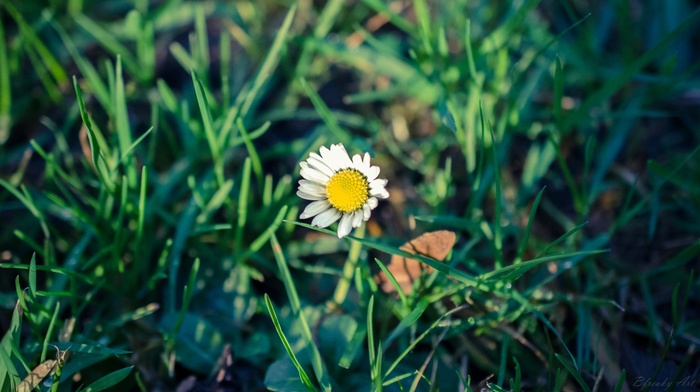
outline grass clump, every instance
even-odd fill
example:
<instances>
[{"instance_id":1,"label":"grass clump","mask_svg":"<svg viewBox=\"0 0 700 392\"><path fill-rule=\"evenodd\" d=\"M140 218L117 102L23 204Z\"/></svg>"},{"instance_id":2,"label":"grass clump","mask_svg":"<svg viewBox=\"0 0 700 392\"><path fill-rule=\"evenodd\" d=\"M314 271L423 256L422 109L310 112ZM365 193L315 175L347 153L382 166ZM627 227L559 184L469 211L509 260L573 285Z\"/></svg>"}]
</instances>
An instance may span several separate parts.
<instances>
[{"instance_id":1,"label":"grass clump","mask_svg":"<svg viewBox=\"0 0 700 392\"><path fill-rule=\"evenodd\" d=\"M342 3L136 1L0 4L0 213L4 229L0 233L0 391L11 390L307 390L634 390L697 385L697 325L700 195L696 98L698 57L692 50L699 16L689 1L634 6L623 1L592 5L530 0L511 3L358 0L351 8ZM369 152L388 184L389 199L380 201L368 222L339 240L336 227L320 228L298 218L307 204L295 195L300 163L322 146L343 143L350 154Z\"/></svg>"}]
</instances>

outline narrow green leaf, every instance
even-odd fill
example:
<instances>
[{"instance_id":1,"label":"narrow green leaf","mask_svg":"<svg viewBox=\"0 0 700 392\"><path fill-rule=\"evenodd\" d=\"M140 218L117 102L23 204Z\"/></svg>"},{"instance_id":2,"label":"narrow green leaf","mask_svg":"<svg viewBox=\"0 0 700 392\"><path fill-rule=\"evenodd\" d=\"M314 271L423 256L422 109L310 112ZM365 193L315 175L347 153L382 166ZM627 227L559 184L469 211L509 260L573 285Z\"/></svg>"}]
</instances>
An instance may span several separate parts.
<instances>
[{"instance_id":1,"label":"narrow green leaf","mask_svg":"<svg viewBox=\"0 0 700 392\"><path fill-rule=\"evenodd\" d=\"M29 283L30 295L35 298L36 294L36 253L34 253L30 261L29 270Z\"/></svg>"},{"instance_id":2,"label":"narrow green leaf","mask_svg":"<svg viewBox=\"0 0 700 392\"><path fill-rule=\"evenodd\" d=\"M60 307L60 302L56 302L53 314L43 341L42 350L40 358L40 362L44 362L46 360L48 347L52 336L56 321L58 318ZM57 355L61 355L58 352Z\"/></svg>"},{"instance_id":3,"label":"narrow green leaf","mask_svg":"<svg viewBox=\"0 0 700 392\"><path fill-rule=\"evenodd\" d=\"M54 20L50 18L51 24L58 33L67 49L73 59L100 103L107 113L113 114L114 110L110 93L92 63L87 60L76 47L71 38L66 32L61 25Z\"/></svg>"},{"instance_id":4,"label":"narrow green leaf","mask_svg":"<svg viewBox=\"0 0 700 392\"><path fill-rule=\"evenodd\" d=\"M9 131L11 119L11 113L12 99L11 92L10 69L8 58L8 51L7 42L5 36L3 24L0 22L0 144L4 143L9 136ZM2 380L0 377L0 383Z\"/></svg>"},{"instance_id":5,"label":"narrow green leaf","mask_svg":"<svg viewBox=\"0 0 700 392\"><path fill-rule=\"evenodd\" d=\"M251 159L247 157L244 162L242 173L241 186L240 185L237 213L237 224L234 242L236 250L241 248L241 243L247 217L248 206L250 194L250 192Z\"/></svg>"},{"instance_id":6,"label":"narrow green leaf","mask_svg":"<svg viewBox=\"0 0 700 392\"><path fill-rule=\"evenodd\" d=\"M571 366L562 356L557 353L554 354L557 359L574 378L580 386L584 392L591 392L590 388L583 379L578 371Z\"/></svg>"},{"instance_id":7,"label":"narrow green leaf","mask_svg":"<svg viewBox=\"0 0 700 392\"><path fill-rule=\"evenodd\" d=\"M264 300L276 331L289 357L298 371L300 380L310 389L316 391L317 389L315 388L308 375L303 368L297 358L289 342L284 333L271 301L267 293L264 296Z\"/></svg>"},{"instance_id":8,"label":"narrow green leaf","mask_svg":"<svg viewBox=\"0 0 700 392\"><path fill-rule=\"evenodd\" d=\"M133 55L120 41L113 32L110 32L92 19L81 13L73 15L73 21L81 27L82 27L85 32L95 38L101 45L115 56L121 57L125 66L131 74L138 75L142 71Z\"/></svg>"},{"instance_id":9,"label":"narrow green leaf","mask_svg":"<svg viewBox=\"0 0 700 392\"><path fill-rule=\"evenodd\" d=\"M262 164L257 151L253 143L252 144L252 139L248 133L243 123L242 118L239 118L236 123L238 131L241 133L241 137L245 145L249 155L252 165L253 170L260 184L263 180L263 173ZM270 124L269 120L258 129L263 129L267 130Z\"/></svg>"},{"instance_id":10,"label":"narrow green leaf","mask_svg":"<svg viewBox=\"0 0 700 392\"><path fill-rule=\"evenodd\" d=\"M300 322L302 335L306 341L311 351L311 356L312 366L317 379L324 390L330 390L330 382L319 350L313 337L313 335L302 309L297 290L287 265L286 259L279 244L274 233L271 233L270 240L274 256L276 260L290 303L293 312Z\"/></svg>"},{"instance_id":11,"label":"narrow green leaf","mask_svg":"<svg viewBox=\"0 0 700 392\"><path fill-rule=\"evenodd\" d=\"M8 191L18 199L30 212L33 216L39 220L40 225L45 238L50 238L50 233L45 218L38 208L35 205L32 200L21 192L15 187L4 180L5 179L0 178L0 186L4 187Z\"/></svg>"},{"instance_id":12,"label":"narrow green leaf","mask_svg":"<svg viewBox=\"0 0 700 392\"><path fill-rule=\"evenodd\" d=\"M559 57L557 55L556 60L556 64L554 78L554 104L553 108L555 121L559 128L561 129L563 110L562 106L563 94L563 76L561 62Z\"/></svg>"},{"instance_id":13,"label":"narrow green leaf","mask_svg":"<svg viewBox=\"0 0 700 392\"><path fill-rule=\"evenodd\" d=\"M388 279L394 288L399 297L403 307L406 308L408 304L407 298L393 274L387 268L379 259L375 258L375 261ZM387 341L387 346L389 343Z\"/></svg>"},{"instance_id":14,"label":"narrow green leaf","mask_svg":"<svg viewBox=\"0 0 700 392\"><path fill-rule=\"evenodd\" d=\"M543 187L543 188L538 194L534 201L530 211L528 223L527 224L523 236L519 245L516 257L513 264L521 263L524 252L527 247L531 231L532 226L534 222L535 216L544 191L547 187Z\"/></svg>"},{"instance_id":15,"label":"narrow green leaf","mask_svg":"<svg viewBox=\"0 0 700 392\"><path fill-rule=\"evenodd\" d=\"M307 81L302 77L299 81L305 92L312 102L318 113L326 125L338 140L348 145L351 143L351 134L340 126L336 118L316 91L311 88Z\"/></svg>"},{"instance_id":16,"label":"narrow green leaf","mask_svg":"<svg viewBox=\"0 0 700 392\"><path fill-rule=\"evenodd\" d=\"M124 380L131 372L134 366L133 365L128 367L115 371L107 375L102 377L89 385L85 388L84 392L96 392L105 390L118 384Z\"/></svg>"},{"instance_id":17,"label":"narrow green leaf","mask_svg":"<svg viewBox=\"0 0 700 392\"><path fill-rule=\"evenodd\" d=\"M193 82L196 97L204 127L205 134L215 166L219 185L223 184L223 163L221 159L221 148L227 147L226 145L220 146L217 142L217 138L215 134L211 113L209 109L209 105L201 82L193 69L191 75Z\"/></svg>"},{"instance_id":18,"label":"narrow green leaf","mask_svg":"<svg viewBox=\"0 0 700 392\"><path fill-rule=\"evenodd\" d=\"M626 377L626 373L625 369L621 369L623 370L620 373L620 377L614 389L614 392L620 392L626 384L625 385Z\"/></svg>"},{"instance_id":19,"label":"narrow green leaf","mask_svg":"<svg viewBox=\"0 0 700 392\"><path fill-rule=\"evenodd\" d=\"M136 241L137 244L140 244L143 236L145 221L146 207L147 185L148 184L147 167L143 165L141 173L141 179L139 195L138 212L137 224Z\"/></svg>"},{"instance_id":20,"label":"narrow green leaf","mask_svg":"<svg viewBox=\"0 0 700 392\"><path fill-rule=\"evenodd\" d=\"M416 323L428 307L430 304L427 300L423 299L414 305L412 310L408 313L383 341L385 348L389 347L394 340L402 333L407 329Z\"/></svg>"},{"instance_id":21,"label":"narrow green leaf","mask_svg":"<svg viewBox=\"0 0 700 392\"><path fill-rule=\"evenodd\" d=\"M199 258L196 258L190 271L188 282L184 289L183 298L183 302L178 314L178 317L173 327L173 335L177 335L180 328L189 308L196 283L197 274L200 266L200 262Z\"/></svg>"},{"instance_id":22,"label":"narrow green leaf","mask_svg":"<svg viewBox=\"0 0 700 392\"><path fill-rule=\"evenodd\" d=\"M297 6L293 5L289 10L280 28L279 28L272 45L261 66L253 80L246 94L240 95L242 101L236 103L240 108L240 116L244 118L249 115L258 97L259 92L265 83L270 79L270 75L281 59L284 46L288 38L289 32L296 10Z\"/></svg>"},{"instance_id":23,"label":"narrow green leaf","mask_svg":"<svg viewBox=\"0 0 700 392\"><path fill-rule=\"evenodd\" d=\"M434 321L429 328L411 342L406 348L396 359L389 367L384 374L384 378L387 378L393 371L410 352L414 349L416 345L432 332L432 330L439 326L444 320L448 318L453 314L464 309L464 306L460 306L452 309L447 312Z\"/></svg>"}]
</instances>

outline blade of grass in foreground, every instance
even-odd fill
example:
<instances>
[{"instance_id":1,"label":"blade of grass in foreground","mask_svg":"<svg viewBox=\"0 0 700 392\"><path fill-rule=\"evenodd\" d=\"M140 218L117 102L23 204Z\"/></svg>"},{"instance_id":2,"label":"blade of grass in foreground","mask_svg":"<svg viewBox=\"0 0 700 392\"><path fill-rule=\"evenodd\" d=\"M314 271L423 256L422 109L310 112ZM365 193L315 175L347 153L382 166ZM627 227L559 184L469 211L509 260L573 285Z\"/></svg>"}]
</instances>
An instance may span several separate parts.
<instances>
[{"instance_id":1,"label":"blade of grass in foreground","mask_svg":"<svg viewBox=\"0 0 700 392\"><path fill-rule=\"evenodd\" d=\"M298 360L292 348L283 331L280 323L268 294L264 294L264 300L269 313L276 331L292 362L299 373L299 377L303 384L309 388L310 390L317 391L310 379Z\"/></svg>"},{"instance_id":2,"label":"blade of grass in foreground","mask_svg":"<svg viewBox=\"0 0 700 392\"><path fill-rule=\"evenodd\" d=\"M581 387L584 392L591 392L590 388L582 378L579 371L572 368L560 354L554 353L556 358L576 380Z\"/></svg>"},{"instance_id":3,"label":"blade of grass in foreground","mask_svg":"<svg viewBox=\"0 0 700 392\"><path fill-rule=\"evenodd\" d=\"M83 391L86 392L96 392L105 390L112 387L116 385L125 379L131 372L134 366L133 365L128 367L118 370L106 375L92 383Z\"/></svg>"},{"instance_id":4,"label":"blade of grass in foreground","mask_svg":"<svg viewBox=\"0 0 700 392\"><path fill-rule=\"evenodd\" d=\"M223 184L224 180L223 165L223 161L221 151L227 147L227 144L220 145L217 140L213 124L212 117L206 95L204 93L202 84L200 80L197 76L194 70L191 70L191 77L193 82L196 98L200 112L204 128L206 140L209 146L219 187Z\"/></svg>"},{"instance_id":5,"label":"blade of grass in foreground","mask_svg":"<svg viewBox=\"0 0 700 392\"><path fill-rule=\"evenodd\" d=\"M524 233L519 245L516 257L513 263L518 264L522 261L522 257L527 246L531 231L532 225L534 222L535 216L544 191L546 187L544 187L538 194L533 203L529 216L528 222L525 229Z\"/></svg>"},{"instance_id":6,"label":"blade of grass in foreground","mask_svg":"<svg viewBox=\"0 0 700 392\"><path fill-rule=\"evenodd\" d=\"M311 329L304 315L294 281L288 268L286 260L276 236L272 233L270 236L270 241L275 259L281 274L281 279L284 283L293 313L299 320L301 327L301 331L311 351L311 359L313 368L317 379L323 390L330 391L331 387L329 378L319 351L312 334Z\"/></svg>"},{"instance_id":7,"label":"blade of grass in foreground","mask_svg":"<svg viewBox=\"0 0 700 392\"><path fill-rule=\"evenodd\" d=\"M438 319L432 323L430 327L419 336L412 341L408 346L397 358L390 366L384 374L384 378L387 378L391 373L410 352L414 349L416 345L426 337L431 331L440 325L445 319L450 317L454 313L462 310L467 306L465 305L452 309L441 316ZM386 382L383 386L387 386Z\"/></svg>"}]
</instances>

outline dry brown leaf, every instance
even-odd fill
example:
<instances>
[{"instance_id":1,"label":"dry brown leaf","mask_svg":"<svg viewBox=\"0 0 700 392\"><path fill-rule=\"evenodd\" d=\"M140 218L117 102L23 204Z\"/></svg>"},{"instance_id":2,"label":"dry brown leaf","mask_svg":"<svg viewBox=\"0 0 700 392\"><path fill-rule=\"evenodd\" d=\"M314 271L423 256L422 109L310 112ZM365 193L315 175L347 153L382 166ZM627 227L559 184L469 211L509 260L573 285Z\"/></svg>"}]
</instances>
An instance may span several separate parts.
<instances>
[{"instance_id":1,"label":"dry brown leaf","mask_svg":"<svg viewBox=\"0 0 700 392\"><path fill-rule=\"evenodd\" d=\"M33 369L31 373L26 376L23 381L19 384L16 389L17 392L30 392L39 385L42 381L46 377L55 370L58 361L53 359L49 359L40 364L35 368Z\"/></svg>"},{"instance_id":2,"label":"dry brown leaf","mask_svg":"<svg viewBox=\"0 0 700 392\"><path fill-rule=\"evenodd\" d=\"M400 247L400 249L407 252L432 258L439 261L443 261L447 256L455 244L456 236L454 232L443 230L426 233L408 242ZM414 281L422 274L424 270L428 273L433 272L432 268L417 260L396 255L392 255L391 261L387 267L398 283L403 293L407 294L412 290ZM384 272L380 271L375 277L382 290L387 293L394 293L396 290Z\"/></svg>"}]
</instances>

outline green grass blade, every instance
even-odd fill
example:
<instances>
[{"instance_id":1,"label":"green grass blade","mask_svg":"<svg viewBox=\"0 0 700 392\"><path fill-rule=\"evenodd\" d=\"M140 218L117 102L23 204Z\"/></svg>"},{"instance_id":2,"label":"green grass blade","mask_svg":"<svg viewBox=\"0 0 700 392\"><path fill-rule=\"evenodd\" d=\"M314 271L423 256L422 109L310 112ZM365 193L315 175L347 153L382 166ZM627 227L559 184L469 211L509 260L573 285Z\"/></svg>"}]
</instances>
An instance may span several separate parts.
<instances>
[{"instance_id":1,"label":"green grass blade","mask_svg":"<svg viewBox=\"0 0 700 392\"><path fill-rule=\"evenodd\" d=\"M242 118L239 118L236 123L239 132L248 152L249 156L251 160L253 170L256 176L259 183L263 183L263 173L262 164L257 151L254 145L253 145L251 136L248 133L243 123ZM270 127L270 122L266 122L257 131L262 130L266 130Z\"/></svg>"},{"instance_id":2,"label":"green grass blade","mask_svg":"<svg viewBox=\"0 0 700 392\"><path fill-rule=\"evenodd\" d=\"M183 298L183 302L178 314L178 317L173 327L173 335L176 336L184 320L190 305L195 285L196 287L196 280L200 265L200 261L198 257L194 262L190 271L188 282L184 288Z\"/></svg>"},{"instance_id":3,"label":"green grass blade","mask_svg":"<svg viewBox=\"0 0 700 392\"><path fill-rule=\"evenodd\" d=\"M511 281L516 279L527 271L545 262L557 260L590 256L610 252L607 250L593 250L589 251L581 251L540 257L527 261L500 268L479 276L486 281L492 280L497 281Z\"/></svg>"},{"instance_id":4,"label":"green grass blade","mask_svg":"<svg viewBox=\"0 0 700 392\"><path fill-rule=\"evenodd\" d=\"M95 38L101 45L115 56L121 57L125 67L127 68L130 74L136 75L140 74L141 68L131 52L120 41L113 33L105 29L99 24L89 17L88 17L83 14L75 14L73 17L73 21L81 27L82 27L85 32Z\"/></svg>"},{"instance_id":5,"label":"green grass blade","mask_svg":"<svg viewBox=\"0 0 700 392\"><path fill-rule=\"evenodd\" d=\"M314 91L305 79L301 78L299 81L304 90L326 125L338 140L349 146L351 141L351 136L349 132L341 127L335 117L316 91Z\"/></svg>"},{"instance_id":6,"label":"green grass blade","mask_svg":"<svg viewBox=\"0 0 700 392\"><path fill-rule=\"evenodd\" d=\"M376 387L377 385L381 385L381 369L377 369L377 352L375 346L373 318L374 296L372 295L369 300L367 311L367 339L369 363L371 371L372 384Z\"/></svg>"},{"instance_id":7,"label":"green grass blade","mask_svg":"<svg viewBox=\"0 0 700 392\"><path fill-rule=\"evenodd\" d=\"M124 380L131 372L134 366L133 365L128 367L115 371L104 376L89 385L85 388L84 392L96 392L105 390L114 386L118 384Z\"/></svg>"},{"instance_id":8,"label":"green grass blade","mask_svg":"<svg viewBox=\"0 0 700 392\"><path fill-rule=\"evenodd\" d=\"M493 232L494 232L493 240L494 256L494 265L496 269L501 268L503 264L503 240L501 222L502 208L503 210L502 199L502 191L500 167L495 135L493 133L492 129L490 129L492 141L491 145L494 170L494 187L495 191Z\"/></svg>"},{"instance_id":9,"label":"green grass blade","mask_svg":"<svg viewBox=\"0 0 700 392\"><path fill-rule=\"evenodd\" d=\"M430 334L430 332L441 324L444 320L448 318L453 314L459 311L463 310L464 307L457 307L450 310L441 316L436 320L432 323L430 327L420 335L414 339L389 367L384 374L384 378L387 378L393 371L410 352L414 349L417 344Z\"/></svg>"},{"instance_id":10,"label":"green grass blade","mask_svg":"<svg viewBox=\"0 0 700 392\"><path fill-rule=\"evenodd\" d=\"M241 249L242 238L247 218L248 207L250 195L251 160L249 157L245 159L242 173L241 184L239 192L237 215L237 223L234 241L235 249Z\"/></svg>"},{"instance_id":11,"label":"green grass blade","mask_svg":"<svg viewBox=\"0 0 700 392\"><path fill-rule=\"evenodd\" d=\"M259 96L257 96L267 80L268 81L274 69L280 61L285 44L288 39L289 31L297 8L294 4L289 10L274 40L272 45L265 58L261 66L253 80L246 94L241 96L242 100L240 106L239 116L245 119L249 114Z\"/></svg>"},{"instance_id":12,"label":"green grass blade","mask_svg":"<svg viewBox=\"0 0 700 392\"><path fill-rule=\"evenodd\" d=\"M276 262L281 275L281 279L285 286L292 310L300 322L302 335L306 341L311 351L311 360L313 369L317 379L323 390L330 390L330 381L327 373L319 350L313 337L313 335L302 309L297 290L288 267L285 256L275 235L273 232L270 236L270 241Z\"/></svg>"},{"instance_id":13,"label":"green grass blade","mask_svg":"<svg viewBox=\"0 0 700 392\"><path fill-rule=\"evenodd\" d=\"M46 360L49 343L53 334L53 330L57 319L59 314L60 306L60 302L57 302L54 308L54 311L52 316L43 342L41 355L40 358L40 362L44 362Z\"/></svg>"},{"instance_id":14,"label":"green grass blade","mask_svg":"<svg viewBox=\"0 0 700 392\"><path fill-rule=\"evenodd\" d=\"M564 234L548 245L541 251L538 254L535 258L536 260L542 256L548 254L549 250L555 248L559 244L564 241L568 238L573 235L589 223L585 222L569 230Z\"/></svg>"},{"instance_id":15,"label":"green grass blade","mask_svg":"<svg viewBox=\"0 0 700 392\"><path fill-rule=\"evenodd\" d=\"M483 43L479 51L483 54L490 53L498 50L505 45L517 29L523 25L527 16L538 4L541 0L528 0L523 4L503 23L495 30L483 39Z\"/></svg>"},{"instance_id":16,"label":"green grass blade","mask_svg":"<svg viewBox=\"0 0 700 392\"><path fill-rule=\"evenodd\" d=\"M406 296L401 288L399 284L394 276L388 269L379 259L375 258L375 261L388 279L394 288L396 292L399 296L401 304L405 309L408 305L408 302ZM389 343L387 341L387 346Z\"/></svg>"},{"instance_id":17,"label":"green grass blade","mask_svg":"<svg viewBox=\"0 0 700 392\"><path fill-rule=\"evenodd\" d=\"M143 165L141 173L141 179L139 192L138 215L137 220L136 243L140 244L143 236L145 221L146 209L147 187L148 184L147 167Z\"/></svg>"},{"instance_id":18,"label":"green grass blade","mask_svg":"<svg viewBox=\"0 0 700 392\"><path fill-rule=\"evenodd\" d=\"M129 152L132 144L132 139L127 108L124 79L123 78L121 56L117 56L115 75L115 88L114 93L115 111L114 118L118 141L122 157ZM129 188L134 189L137 184L136 167L132 164L132 160L128 156L124 163L126 174L128 180Z\"/></svg>"},{"instance_id":19,"label":"green grass blade","mask_svg":"<svg viewBox=\"0 0 700 392\"><path fill-rule=\"evenodd\" d=\"M563 94L563 74L561 62L560 58L557 55L555 64L554 85L554 103L553 107L555 123L556 123L559 129L561 129L562 120L563 112L562 104Z\"/></svg>"},{"instance_id":20,"label":"green grass blade","mask_svg":"<svg viewBox=\"0 0 700 392\"><path fill-rule=\"evenodd\" d=\"M303 368L297 358L290 344L283 331L280 323L268 294L264 294L264 301L271 318L276 331L289 357L299 373L299 377L303 384L311 390L315 391L317 390L311 381L308 375Z\"/></svg>"},{"instance_id":21,"label":"green grass blade","mask_svg":"<svg viewBox=\"0 0 700 392\"><path fill-rule=\"evenodd\" d=\"M278 229L284 218L288 210L288 206L285 205L281 208L271 224L262 234L252 241L248 252L256 252L261 249L263 245L267 242L273 233Z\"/></svg>"},{"instance_id":22,"label":"green grass blade","mask_svg":"<svg viewBox=\"0 0 700 392\"><path fill-rule=\"evenodd\" d=\"M22 35L29 44L36 52L46 68L51 74L56 82L59 84L63 84L68 82L68 77L60 63L48 49L42 40L37 36L37 32L27 23L21 13L9 2L4 2L3 5L10 15L15 21L19 27Z\"/></svg>"},{"instance_id":23,"label":"green grass blade","mask_svg":"<svg viewBox=\"0 0 700 392\"><path fill-rule=\"evenodd\" d=\"M195 62L198 66L197 70L201 72L202 75L207 75L207 71L210 64L209 44L208 39L205 8L204 4L199 4L195 9L195 36L196 44L193 48L193 57L195 58Z\"/></svg>"},{"instance_id":24,"label":"green grass blade","mask_svg":"<svg viewBox=\"0 0 700 392\"><path fill-rule=\"evenodd\" d=\"M430 304L427 300L423 299L414 305L412 310L407 314L383 341L385 348L389 347L394 340L402 333L407 329L416 323L423 314Z\"/></svg>"},{"instance_id":25,"label":"green grass blade","mask_svg":"<svg viewBox=\"0 0 700 392\"><path fill-rule=\"evenodd\" d=\"M584 392L591 392L590 387L586 383L581 376L580 372L573 368L562 356L557 353L554 354L557 359L574 378L580 386Z\"/></svg>"},{"instance_id":26,"label":"green grass blade","mask_svg":"<svg viewBox=\"0 0 700 392\"><path fill-rule=\"evenodd\" d=\"M223 162L221 158L221 150L227 146L225 145L219 145L213 126L211 113L209 109L209 105L201 82L193 70L192 69L191 74L196 97L201 117L203 122L206 139L209 145L219 185L223 184L224 180L223 167Z\"/></svg>"},{"instance_id":27,"label":"green grass blade","mask_svg":"<svg viewBox=\"0 0 700 392\"><path fill-rule=\"evenodd\" d=\"M187 206L181 214L175 230L175 235L172 248L168 253L168 286L167 307L168 313L174 313L176 306L177 278L179 271L181 261L182 253L185 247L186 242L189 237L193 223L197 215L198 210L196 202L191 198Z\"/></svg>"},{"instance_id":28,"label":"green grass blade","mask_svg":"<svg viewBox=\"0 0 700 392\"><path fill-rule=\"evenodd\" d=\"M620 392L624 388L626 379L626 373L625 369L622 369L620 373L620 377L614 388L613 392Z\"/></svg>"},{"instance_id":29,"label":"green grass blade","mask_svg":"<svg viewBox=\"0 0 700 392\"><path fill-rule=\"evenodd\" d=\"M207 222L212 215L229 199L231 191L233 188L234 183L233 179L230 179L225 182L219 187L211 198L206 204L197 218L197 223L200 224ZM240 205L239 207L239 214L240 212Z\"/></svg>"},{"instance_id":30,"label":"green grass blade","mask_svg":"<svg viewBox=\"0 0 700 392\"><path fill-rule=\"evenodd\" d=\"M515 392L521 392L521 368L519 362L515 356L514 355L513 360L515 364L515 379L510 378L510 386L512 391Z\"/></svg>"},{"instance_id":31,"label":"green grass blade","mask_svg":"<svg viewBox=\"0 0 700 392\"><path fill-rule=\"evenodd\" d=\"M36 296L36 253L34 253L30 261L29 270L29 288L31 296L34 297Z\"/></svg>"},{"instance_id":32,"label":"green grass blade","mask_svg":"<svg viewBox=\"0 0 700 392\"><path fill-rule=\"evenodd\" d=\"M84 57L75 45L68 33L55 20L51 19L51 24L58 33L71 56L80 70L95 96L107 113L114 114L114 106L112 103L112 98L107 87L92 64ZM74 85L76 79L74 75Z\"/></svg>"},{"instance_id":33,"label":"green grass blade","mask_svg":"<svg viewBox=\"0 0 700 392\"><path fill-rule=\"evenodd\" d=\"M154 130L154 127L151 127L147 130L129 146L126 150L121 152L120 159L118 163L119 164L129 158L137 146Z\"/></svg>"},{"instance_id":34,"label":"green grass blade","mask_svg":"<svg viewBox=\"0 0 700 392\"><path fill-rule=\"evenodd\" d=\"M519 245L516 257L513 264L521 263L524 252L527 247L531 232L531 229L534 222L536 213L544 191L546 188L545 186L538 194L534 201L530 211L528 222L525 229L523 236Z\"/></svg>"},{"instance_id":35,"label":"green grass blade","mask_svg":"<svg viewBox=\"0 0 700 392\"><path fill-rule=\"evenodd\" d=\"M4 180L5 179L0 178L0 186L4 187L8 191L18 199L30 212L39 222L43 233L46 238L50 238L50 233L44 216L30 198L27 197L15 187Z\"/></svg>"}]
</instances>

